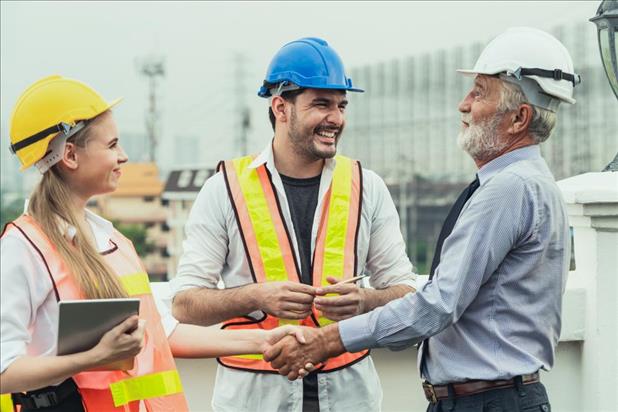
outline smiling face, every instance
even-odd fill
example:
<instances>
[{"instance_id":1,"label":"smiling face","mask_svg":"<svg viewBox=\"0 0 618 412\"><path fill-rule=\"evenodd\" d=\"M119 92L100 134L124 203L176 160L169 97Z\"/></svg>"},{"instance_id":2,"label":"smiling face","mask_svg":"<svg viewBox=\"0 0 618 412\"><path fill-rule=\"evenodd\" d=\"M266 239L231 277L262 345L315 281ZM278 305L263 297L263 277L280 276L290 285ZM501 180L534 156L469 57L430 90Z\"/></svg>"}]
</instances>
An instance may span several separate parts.
<instances>
[{"instance_id":1,"label":"smiling face","mask_svg":"<svg viewBox=\"0 0 618 412\"><path fill-rule=\"evenodd\" d=\"M85 145L81 146L75 145L73 149L75 153L76 166L71 174L71 179L75 187L80 193L82 197L87 197L112 192L116 190L121 173L120 166L128 160L127 155L119 144L117 127L110 111L98 117L89 125Z\"/></svg>"},{"instance_id":2,"label":"smiling face","mask_svg":"<svg viewBox=\"0 0 618 412\"><path fill-rule=\"evenodd\" d=\"M287 134L295 153L310 161L331 158L336 155L337 144L345 126L345 110L348 103L345 92L332 90L308 89L296 97L295 101L289 104L289 123Z\"/></svg>"}]
</instances>

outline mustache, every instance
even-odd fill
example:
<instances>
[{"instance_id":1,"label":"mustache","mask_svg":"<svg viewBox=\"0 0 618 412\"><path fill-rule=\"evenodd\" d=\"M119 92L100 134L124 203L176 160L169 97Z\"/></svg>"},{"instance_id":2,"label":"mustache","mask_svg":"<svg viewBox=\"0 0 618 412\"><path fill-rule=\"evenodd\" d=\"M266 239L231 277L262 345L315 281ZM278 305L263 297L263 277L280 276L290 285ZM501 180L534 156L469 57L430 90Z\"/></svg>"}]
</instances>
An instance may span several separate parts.
<instances>
[{"instance_id":1,"label":"mustache","mask_svg":"<svg viewBox=\"0 0 618 412\"><path fill-rule=\"evenodd\" d=\"M341 129L341 127L332 126L324 125L319 125L321 126L317 126L314 130L319 132L320 131L339 132Z\"/></svg>"},{"instance_id":2,"label":"mustache","mask_svg":"<svg viewBox=\"0 0 618 412\"><path fill-rule=\"evenodd\" d=\"M461 121L466 123L469 124L470 124L472 119L471 120L471 115L467 114L462 114L461 117Z\"/></svg>"}]
</instances>

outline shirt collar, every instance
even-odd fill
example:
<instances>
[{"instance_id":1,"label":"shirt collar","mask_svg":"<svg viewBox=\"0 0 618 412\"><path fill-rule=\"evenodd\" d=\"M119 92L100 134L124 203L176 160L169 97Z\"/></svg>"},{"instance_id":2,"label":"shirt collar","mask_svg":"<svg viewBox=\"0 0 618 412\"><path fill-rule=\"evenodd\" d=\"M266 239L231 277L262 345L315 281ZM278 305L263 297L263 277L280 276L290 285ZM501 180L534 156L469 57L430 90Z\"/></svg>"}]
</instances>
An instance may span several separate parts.
<instances>
[{"instance_id":1,"label":"shirt collar","mask_svg":"<svg viewBox=\"0 0 618 412\"><path fill-rule=\"evenodd\" d=\"M86 220L91 226L95 239L97 251L102 252L109 249L109 248L112 243L112 237L114 229L113 224L109 221L96 214L88 209L84 209ZM58 217L58 228L71 243L78 232L75 227L64 220ZM29 198L26 198L24 204L24 213L27 213Z\"/></svg>"},{"instance_id":2,"label":"shirt collar","mask_svg":"<svg viewBox=\"0 0 618 412\"><path fill-rule=\"evenodd\" d=\"M106 219L102 217L87 209L85 209L86 219L90 222L97 226L108 238L111 238L113 233L114 228L112 223Z\"/></svg>"},{"instance_id":3,"label":"shirt collar","mask_svg":"<svg viewBox=\"0 0 618 412\"><path fill-rule=\"evenodd\" d=\"M95 242L95 246L98 252L101 252L109 249L112 242L111 240L113 232L113 227L112 223L91 211L85 209L86 222L91 226ZM58 226L60 230L64 232L64 236L72 243L77 233L76 228L60 218L58 220L59 224Z\"/></svg>"},{"instance_id":4,"label":"shirt collar","mask_svg":"<svg viewBox=\"0 0 618 412\"><path fill-rule=\"evenodd\" d=\"M512 164L519 161L539 158L541 157L539 145L531 145L508 152L492 160L479 169L477 173L479 179L480 185L482 185L503 169Z\"/></svg>"}]
</instances>

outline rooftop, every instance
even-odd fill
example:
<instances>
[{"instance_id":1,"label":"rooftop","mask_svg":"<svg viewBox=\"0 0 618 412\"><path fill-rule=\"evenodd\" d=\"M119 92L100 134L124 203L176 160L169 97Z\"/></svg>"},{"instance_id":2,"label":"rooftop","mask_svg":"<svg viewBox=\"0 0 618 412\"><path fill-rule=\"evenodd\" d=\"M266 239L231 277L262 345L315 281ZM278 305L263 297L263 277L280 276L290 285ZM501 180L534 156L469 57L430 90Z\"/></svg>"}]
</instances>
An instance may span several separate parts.
<instances>
[{"instance_id":1,"label":"rooftop","mask_svg":"<svg viewBox=\"0 0 618 412\"><path fill-rule=\"evenodd\" d=\"M159 177L159 171L156 163L127 163L122 168L122 175L119 181L119 185L116 191L110 194L111 197L130 197L157 196L161 195L163 188L163 182Z\"/></svg>"}]
</instances>

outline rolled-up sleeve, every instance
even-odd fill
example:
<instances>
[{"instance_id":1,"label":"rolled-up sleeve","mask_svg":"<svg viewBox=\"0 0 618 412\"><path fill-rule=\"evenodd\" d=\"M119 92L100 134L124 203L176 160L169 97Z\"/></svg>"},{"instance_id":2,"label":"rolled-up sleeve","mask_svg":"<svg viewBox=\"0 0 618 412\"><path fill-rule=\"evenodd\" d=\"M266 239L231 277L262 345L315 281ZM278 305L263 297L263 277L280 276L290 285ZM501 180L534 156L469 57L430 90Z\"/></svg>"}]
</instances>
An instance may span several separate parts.
<instances>
[{"instance_id":1,"label":"rolled-up sleeve","mask_svg":"<svg viewBox=\"0 0 618 412\"><path fill-rule=\"evenodd\" d=\"M371 347L387 347L397 350L410 346L438 333L457 321L476 296L481 285L499 266L507 254L520 239L533 235L532 217L534 208L524 181L510 177L508 182L490 181L485 188L475 193L462 213L450 236L445 240L441 260L434 277L415 293L408 294L366 314L339 322L339 329L342 341L347 350L352 352Z\"/></svg>"}]
</instances>

